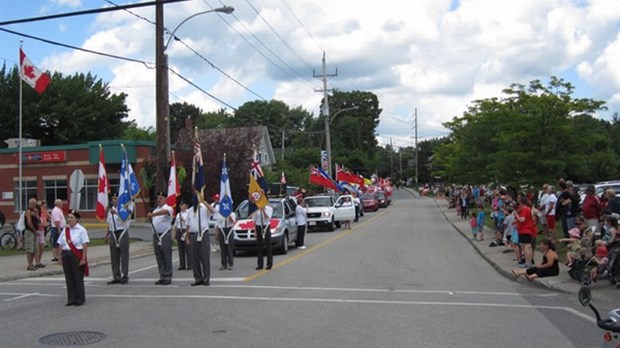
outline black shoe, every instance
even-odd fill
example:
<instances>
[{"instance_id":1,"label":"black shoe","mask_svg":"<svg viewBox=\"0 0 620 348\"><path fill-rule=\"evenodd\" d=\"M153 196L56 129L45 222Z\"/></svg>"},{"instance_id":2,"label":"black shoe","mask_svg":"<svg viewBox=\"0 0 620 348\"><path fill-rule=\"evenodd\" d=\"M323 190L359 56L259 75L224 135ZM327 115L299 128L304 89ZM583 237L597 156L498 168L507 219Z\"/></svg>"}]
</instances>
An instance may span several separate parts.
<instances>
[{"instance_id":1,"label":"black shoe","mask_svg":"<svg viewBox=\"0 0 620 348\"><path fill-rule=\"evenodd\" d=\"M76 301L74 305L76 306L80 306L83 305L83 302L79 301Z\"/></svg>"},{"instance_id":2,"label":"black shoe","mask_svg":"<svg viewBox=\"0 0 620 348\"><path fill-rule=\"evenodd\" d=\"M74 306L75 304L75 302L69 302L64 305L66 306Z\"/></svg>"},{"instance_id":3,"label":"black shoe","mask_svg":"<svg viewBox=\"0 0 620 348\"><path fill-rule=\"evenodd\" d=\"M197 281L189 285L193 287L194 286L202 285L205 284L201 281Z\"/></svg>"},{"instance_id":4,"label":"black shoe","mask_svg":"<svg viewBox=\"0 0 620 348\"><path fill-rule=\"evenodd\" d=\"M128 280L129 279L125 278L120 281L122 285L128 284Z\"/></svg>"},{"instance_id":5,"label":"black shoe","mask_svg":"<svg viewBox=\"0 0 620 348\"><path fill-rule=\"evenodd\" d=\"M189 267L185 270L190 271L192 270L192 267Z\"/></svg>"},{"instance_id":6,"label":"black shoe","mask_svg":"<svg viewBox=\"0 0 620 348\"><path fill-rule=\"evenodd\" d=\"M490 247L497 247L498 245L499 244L495 241L494 241L490 243L489 246Z\"/></svg>"},{"instance_id":7,"label":"black shoe","mask_svg":"<svg viewBox=\"0 0 620 348\"><path fill-rule=\"evenodd\" d=\"M110 285L113 284L120 284L121 282L121 280L117 280L115 279L110 281L109 281L106 283Z\"/></svg>"},{"instance_id":8,"label":"black shoe","mask_svg":"<svg viewBox=\"0 0 620 348\"><path fill-rule=\"evenodd\" d=\"M256 270L261 270L264 268L261 266L259 266L254 269Z\"/></svg>"},{"instance_id":9,"label":"black shoe","mask_svg":"<svg viewBox=\"0 0 620 348\"><path fill-rule=\"evenodd\" d=\"M54 257L51 259L51 262L57 262L60 260L58 258Z\"/></svg>"},{"instance_id":10,"label":"black shoe","mask_svg":"<svg viewBox=\"0 0 620 348\"><path fill-rule=\"evenodd\" d=\"M272 268L273 267L270 266L266 267L266 270L271 270Z\"/></svg>"},{"instance_id":11,"label":"black shoe","mask_svg":"<svg viewBox=\"0 0 620 348\"><path fill-rule=\"evenodd\" d=\"M171 284L171 280L163 280L161 284L162 285L169 285Z\"/></svg>"},{"instance_id":12,"label":"black shoe","mask_svg":"<svg viewBox=\"0 0 620 348\"><path fill-rule=\"evenodd\" d=\"M178 270L186 270L186 267L179 267Z\"/></svg>"},{"instance_id":13,"label":"black shoe","mask_svg":"<svg viewBox=\"0 0 620 348\"><path fill-rule=\"evenodd\" d=\"M500 241L500 242L497 243L498 246L505 246L505 243Z\"/></svg>"},{"instance_id":14,"label":"black shoe","mask_svg":"<svg viewBox=\"0 0 620 348\"><path fill-rule=\"evenodd\" d=\"M161 285L165 282L164 281L163 279L159 279L159 280L155 282L155 285Z\"/></svg>"},{"instance_id":15,"label":"black shoe","mask_svg":"<svg viewBox=\"0 0 620 348\"><path fill-rule=\"evenodd\" d=\"M41 263L38 264L34 266L38 268L44 268L47 266Z\"/></svg>"},{"instance_id":16,"label":"black shoe","mask_svg":"<svg viewBox=\"0 0 620 348\"><path fill-rule=\"evenodd\" d=\"M218 269L221 270L225 270L228 268L226 266L222 266Z\"/></svg>"},{"instance_id":17,"label":"black shoe","mask_svg":"<svg viewBox=\"0 0 620 348\"><path fill-rule=\"evenodd\" d=\"M209 286L210 285L209 282L203 282L203 284L201 285L205 286Z\"/></svg>"}]
</instances>

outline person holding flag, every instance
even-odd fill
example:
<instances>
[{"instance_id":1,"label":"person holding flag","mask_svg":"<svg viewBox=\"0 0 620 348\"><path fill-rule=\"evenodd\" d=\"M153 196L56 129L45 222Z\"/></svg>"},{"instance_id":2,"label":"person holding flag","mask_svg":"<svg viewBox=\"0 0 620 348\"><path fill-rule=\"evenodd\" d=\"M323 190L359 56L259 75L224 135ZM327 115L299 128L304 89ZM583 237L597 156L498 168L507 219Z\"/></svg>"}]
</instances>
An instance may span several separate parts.
<instances>
[{"instance_id":1,"label":"person holding flag","mask_svg":"<svg viewBox=\"0 0 620 348\"><path fill-rule=\"evenodd\" d=\"M236 221L236 217L233 211L232 212L233 203L227 166L226 165L226 153L224 157L220 179L220 200L216 224L220 231L219 234L219 241L221 257L221 265L220 270L232 270L234 263L234 237L232 232L232 228Z\"/></svg>"},{"instance_id":2,"label":"person holding flag","mask_svg":"<svg viewBox=\"0 0 620 348\"><path fill-rule=\"evenodd\" d=\"M117 194L112 194L112 203L107 212L107 217L108 229L105 238L107 244L109 244L111 262L111 266L113 279L106 284L128 284L129 260L129 236L128 231L130 224L130 219L123 221L120 217L117 210L118 200Z\"/></svg>"},{"instance_id":3,"label":"person holding flag","mask_svg":"<svg viewBox=\"0 0 620 348\"><path fill-rule=\"evenodd\" d=\"M255 206L257 210L252 213L252 218L255 224L255 233L257 244L257 265L256 270L263 269L264 263L263 252L263 248L266 248L267 258L267 270L271 269L273 264L273 255L271 243L271 238L270 223L273 212L273 208L269 204L266 194L266 181L263 174L256 148L254 146L254 152L250 175L250 179L248 199L251 204Z\"/></svg>"},{"instance_id":4,"label":"person holding flag","mask_svg":"<svg viewBox=\"0 0 620 348\"><path fill-rule=\"evenodd\" d=\"M192 270L192 264L191 257L187 243L186 237L187 223L189 211L188 210L188 204L184 201L180 201L180 210L177 214L175 218L175 238L177 242L178 251L179 255L179 266L178 270Z\"/></svg>"},{"instance_id":5,"label":"person holding flag","mask_svg":"<svg viewBox=\"0 0 620 348\"><path fill-rule=\"evenodd\" d=\"M202 157L201 148L197 132L197 128L195 128L195 138L193 164L192 180L194 188L194 203L188 215L188 219L186 233L186 241L190 248L190 253L192 261L192 268L195 281L191 286L196 286L200 285L209 286L210 280L210 244L208 234L210 214L216 214L215 209L204 202L203 195L205 184L204 165Z\"/></svg>"}]
</instances>

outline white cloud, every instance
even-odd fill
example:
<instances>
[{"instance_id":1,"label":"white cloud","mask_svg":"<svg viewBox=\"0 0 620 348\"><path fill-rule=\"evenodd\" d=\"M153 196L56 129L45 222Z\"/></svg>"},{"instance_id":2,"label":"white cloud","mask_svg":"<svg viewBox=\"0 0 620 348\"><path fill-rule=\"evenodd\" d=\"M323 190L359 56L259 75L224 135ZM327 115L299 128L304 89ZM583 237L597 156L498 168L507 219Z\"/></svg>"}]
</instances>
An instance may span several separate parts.
<instances>
[{"instance_id":1,"label":"white cloud","mask_svg":"<svg viewBox=\"0 0 620 348\"><path fill-rule=\"evenodd\" d=\"M64 6L73 8L77 8L82 7L82 1L80 0L50 0L50 2L58 6Z\"/></svg>"},{"instance_id":2,"label":"white cloud","mask_svg":"<svg viewBox=\"0 0 620 348\"><path fill-rule=\"evenodd\" d=\"M461 0L458 9L450 10L451 0L361 2L354 0L300 0L288 3L303 24L303 28L280 0L258 0L251 3L287 43L302 59L298 59L279 39L249 5L238 1L234 16L210 13L191 19L178 30L177 36L223 70L265 98L280 99L293 107L300 105L318 115L322 95L313 91L322 88L321 82L312 76L313 71L320 73L323 50L327 55L327 72L332 73L339 66L339 76L330 79L330 86L341 90L362 89L376 93L385 112L377 131L384 137L406 137L411 130L389 117L407 119L418 108L420 130L433 134L442 134L442 123L463 112L472 100L497 96L512 83L526 83L533 79L546 80L549 76L566 74L587 89L576 92L614 102L618 110L619 46L617 27L618 0L591 0L583 4L568 0L523 0L517 1ZM109 76L114 90L127 92L131 116L142 126L154 126L154 71L139 64L122 62L79 52L70 52L49 56L42 65L65 72L94 70L100 76ZM117 11L99 15L85 31L87 37L81 43L83 47L152 62L154 58L154 26L124 11ZM179 43L173 41L168 50L170 64L177 71L217 97L235 106L258 98L218 72ZM193 103L208 112L224 107L171 74L170 81L170 100ZM204 2L192 1L165 6L165 23L170 30L191 14L209 9ZM153 20L154 10L145 8L132 11ZM54 4L81 5L79 1L59 2Z\"/></svg>"}]
</instances>

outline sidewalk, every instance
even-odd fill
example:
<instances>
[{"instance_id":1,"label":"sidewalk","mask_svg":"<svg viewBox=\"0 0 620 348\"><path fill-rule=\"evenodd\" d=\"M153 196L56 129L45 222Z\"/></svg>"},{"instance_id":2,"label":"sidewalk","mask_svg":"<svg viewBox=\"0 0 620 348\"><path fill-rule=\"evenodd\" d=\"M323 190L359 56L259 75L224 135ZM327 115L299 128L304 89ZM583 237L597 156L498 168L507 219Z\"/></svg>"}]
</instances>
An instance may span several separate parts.
<instances>
[{"instance_id":1,"label":"sidewalk","mask_svg":"<svg viewBox=\"0 0 620 348\"><path fill-rule=\"evenodd\" d=\"M456 213L456 209L448 209L448 204L447 200L438 198L433 198L438 207L448 222L464 237L466 242L473 246L478 253L501 274L509 279L525 283L531 283L552 290L572 294L577 294L581 285L578 281L573 279L568 275L566 267L561 261L559 265L560 271L559 276L538 278L531 282L524 278L515 279L511 272L511 268L517 268L517 262L512 260L516 255L512 252L503 255L504 247L489 247L489 243L495 239L494 232L491 228L485 226L484 231L484 242L471 241L471 228L469 225L469 219L462 220ZM595 296L612 302L617 300L620 295L620 291L615 286L611 286L606 278L590 285ZM541 259L541 253L537 250L535 257L539 263Z\"/></svg>"},{"instance_id":2,"label":"sidewalk","mask_svg":"<svg viewBox=\"0 0 620 348\"><path fill-rule=\"evenodd\" d=\"M63 270L61 265L50 261L52 256L51 248L47 247L44 253L42 263L47 266L44 268L40 268L35 271L27 271L27 266L26 255L24 254L0 257L0 281L5 281L25 278L38 277L62 274ZM97 267L109 264L110 262L109 245L101 245L88 248L88 255L89 267ZM130 244L130 259L153 254L153 245L151 241L135 241ZM102 238L105 234L105 228L96 228L91 231L89 229L89 238Z\"/></svg>"}]
</instances>

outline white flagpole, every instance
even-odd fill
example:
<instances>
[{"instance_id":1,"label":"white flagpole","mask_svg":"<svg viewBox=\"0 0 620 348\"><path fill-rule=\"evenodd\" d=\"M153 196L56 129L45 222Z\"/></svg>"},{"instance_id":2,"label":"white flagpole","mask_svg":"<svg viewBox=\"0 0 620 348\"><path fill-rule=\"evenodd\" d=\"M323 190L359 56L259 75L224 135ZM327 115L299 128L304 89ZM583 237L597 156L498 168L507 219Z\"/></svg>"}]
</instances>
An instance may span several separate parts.
<instances>
[{"instance_id":1,"label":"white flagpole","mask_svg":"<svg viewBox=\"0 0 620 348\"><path fill-rule=\"evenodd\" d=\"M22 73L21 69L21 53L23 40L20 40L20 49L19 72L19 126L19 141L18 145L19 165L18 174L19 178L18 199L18 211L21 217L22 205L22 163L23 159L22 152L22 94L23 84L21 80Z\"/></svg>"}]
</instances>

